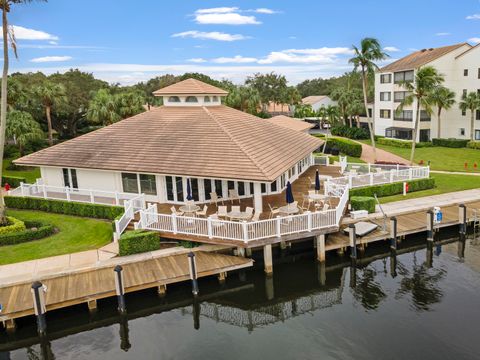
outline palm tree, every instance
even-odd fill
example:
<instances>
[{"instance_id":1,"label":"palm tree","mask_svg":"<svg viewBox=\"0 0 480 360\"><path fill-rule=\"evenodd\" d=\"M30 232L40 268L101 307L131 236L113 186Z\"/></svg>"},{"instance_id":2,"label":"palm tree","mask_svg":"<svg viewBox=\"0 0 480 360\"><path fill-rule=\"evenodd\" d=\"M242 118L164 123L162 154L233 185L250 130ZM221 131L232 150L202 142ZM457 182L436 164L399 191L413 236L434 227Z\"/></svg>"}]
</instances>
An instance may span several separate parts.
<instances>
[{"instance_id":1,"label":"palm tree","mask_svg":"<svg viewBox=\"0 0 480 360\"><path fill-rule=\"evenodd\" d=\"M130 117L145 111L144 107L145 101L143 94L139 91L127 91L116 95L117 109L118 114L123 118Z\"/></svg>"},{"instance_id":2,"label":"palm tree","mask_svg":"<svg viewBox=\"0 0 480 360\"><path fill-rule=\"evenodd\" d=\"M456 93L443 86L438 86L432 93L430 97L431 99L431 103L437 107L437 119L438 123L437 130L437 138L441 138L441 114L443 109L448 110L456 103L455 99Z\"/></svg>"},{"instance_id":3,"label":"palm tree","mask_svg":"<svg viewBox=\"0 0 480 360\"><path fill-rule=\"evenodd\" d=\"M48 141L50 146L53 146L53 141L51 111L53 106L58 105L63 102L66 98L65 89L62 84L56 84L52 82L47 80L41 85L36 87L34 91L37 96L40 100L42 104L45 109L45 114L47 119L48 131Z\"/></svg>"},{"instance_id":4,"label":"palm tree","mask_svg":"<svg viewBox=\"0 0 480 360\"><path fill-rule=\"evenodd\" d=\"M6 137L11 139L19 146L20 155L23 155L23 150L26 144L33 140L44 139L44 134L39 124L35 121L31 115L27 112L16 110L9 111L7 116L6 133Z\"/></svg>"},{"instance_id":5,"label":"palm tree","mask_svg":"<svg viewBox=\"0 0 480 360\"><path fill-rule=\"evenodd\" d=\"M340 116L340 111L338 106L330 105L328 105L326 109L326 115L331 126L335 125L339 120Z\"/></svg>"},{"instance_id":6,"label":"palm tree","mask_svg":"<svg viewBox=\"0 0 480 360\"><path fill-rule=\"evenodd\" d=\"M115 96L111 95L107 89L101 89L97 91L94 97L90 102L87 112L87 119L94 122L99 123L103 125L109 125L114 123L121 119L121 117L118 113L117 102Z\"/></svg>"},{"instance_id":7,"label":"palm tree","mask_svg":"<svg viewBox=\"0 0 480 360\"><path fill-rule=\"evenodd\" d=\"M250 86L239 86L231 89L228 95L225 100L225 104L230 107L237 109L241 111L246 112L253 114L257 113L260 108L261 101L260 96L257 90Z\"/></svg>"},{"instance_id":8,"label":"palm tree","mask_svg":"<svg viewBox=\"0 0 480 360\"><path fill-rule=\"evenodd\" d=\"M460 109L465 112L470 109L471 115L471 121L470 138L473 142L474 138L475 122L475 114L476 110L480 109L480 96L478 93L474 92L469 92L468 94L464 94L460 103L459 104Z\"/></svg>"},{"instance_id":9,"label":"palm tree","mask_svg":"<svg viewBox=\"0 0 480 360\"><path fill-rule=\"evenodd\" d=\"M374 156L374 160L376 160L376 150L374 133L375 127L374 119L370 119L370 116L368 112L368 95L369 91L368 86L368 80L369 76L373 76L378 67L374 62L386 59L388 56L382 49L378 40L374 38L365 38L361 40L360 49L353 45L353 49L355 56L348 61L354 65L354 71L360 70L362 78L362 85L364 106L366 114Z\"/></svg>"},{"instance_id":10,"label":"palm tree","mask_svg":"<svg viewBox=\"0 0 480 360\"><path fill-rule=\"evenodd\" d=\"M416 109L416 114L414 127L412 135L412 143L410 160L410 164L413 165L415 150L421 110L425 110L428 114L432 114L432 94L443 83L444 79L443 75L439 74L435 68L431 66L428 66L421 68L417 71L413 82L403 82L402 84L409 94L409 95L405 97L396 110L398 112L403 110L405 106L409 106L415 103Z\"/></svg>"}]
</instances>

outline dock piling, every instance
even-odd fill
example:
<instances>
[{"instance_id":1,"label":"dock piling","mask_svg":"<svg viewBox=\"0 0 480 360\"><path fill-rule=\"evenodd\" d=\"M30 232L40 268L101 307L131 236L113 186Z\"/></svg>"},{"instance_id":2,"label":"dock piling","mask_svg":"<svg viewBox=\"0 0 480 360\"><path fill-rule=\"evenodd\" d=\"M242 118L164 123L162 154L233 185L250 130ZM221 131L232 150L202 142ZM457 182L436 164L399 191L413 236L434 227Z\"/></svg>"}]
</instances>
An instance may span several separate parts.
<instances>
[{"instance_id":1,"label":"dock piling","mask_svg":"<svg viewBox=\"0 0 480 360\"><path fill-rule=\"evenodd\" d=\"M268 276L269 275L273 274L273 267L272 252L272 248L271 244L269 244L264 246L264 260L265 272Z\"/></svg>"},{"instance_id":2,"label":"dock piling","mask_svg":"<svg viewBox=\"0 0 480 360\"><path fill-rule=\"evenodd\" d=\"M429 241L433 242L434 238L434 231L433 233L434 228L433 223L434 225L434 214L432 210L428 210L427 213L427 241Z\"/></svg>"},{"instance_id":3,"label":"dock piling","mask_svg":"<svg viewBox=\"0 0 480 360\"><path fill-rule=\"evenodd\" d=\"M321 263L325 262L326 258L325 241L325 235L323 234L316 236L316 242L315 240L316 245L317 255L317 261L321 262Z\"/></svg>"},{"instance_id":4,"label":"dock piling","mask_svg":"<svg viewBox=\"0 0 480 360\"><path fill-rule=\"evenodd\" d=\"M114 269L115 275L115 287L117 296L118 304L118 310L121 314L126 312L125 294L124 283L123 274L123 270L122 266L118 265L116 265Z\"/></svg>"},{"instance_id":5,"label":"dock piling","mask_svg":"<svg viewBox=\"0 0 480 360\"><path fill-rule=\"evenodd\" d=\"M46 309L45 296L45 292L42 282L36 281L31 285L31 290L33 298L34 310L37 320L37 330L40 336L45 335L47 326L46 323L46 315L45 317Z\"/></svg>"},{"instance_id":6,"label":"dock piling","mask_svg":"<svg viewBox=\"0 0 480 360\"><path fill-rule=\"evenodd\" d=\"M189 265L190 277L192 281L192 292L194 296L198 296L199 290L197 278L197 271L195 255L192 251L188 254Z\"/></svg>"},{"instance_id":7,"label":"dock piling","mask_svg":"<svg viewBox=\"0 0 480 360\"><path fill-rule=\"evenodd\" d=\"M397 248L397 218L393 216L393 217L390 218L390 232L391 246L390 246L392 250L396 250Z\"/></svg>"},{"instance_id":8,"label":"dock piling","mask_svg":"<svg viewBox=\"0 0 480 360\"><path fill-rule=\"evenodd\" d=\"M467 234L466 233L467 227L467 209L465 204L460 204L458 209L459 211L459 233L463 235Z\"/></svg>"},{"instance_id":9,"label":"dock piling","mask_svg":"<svg viewBox=\"0 0 480 360\"><path fill-rule=\"evenodd\" d=\"M357 257L357 249L356 245L357 245L356 233L356 229L354 224L350 224L349 227L349 235L351 250L351 257L354 259L358 258Z\"/></svg>"}]
</instances>

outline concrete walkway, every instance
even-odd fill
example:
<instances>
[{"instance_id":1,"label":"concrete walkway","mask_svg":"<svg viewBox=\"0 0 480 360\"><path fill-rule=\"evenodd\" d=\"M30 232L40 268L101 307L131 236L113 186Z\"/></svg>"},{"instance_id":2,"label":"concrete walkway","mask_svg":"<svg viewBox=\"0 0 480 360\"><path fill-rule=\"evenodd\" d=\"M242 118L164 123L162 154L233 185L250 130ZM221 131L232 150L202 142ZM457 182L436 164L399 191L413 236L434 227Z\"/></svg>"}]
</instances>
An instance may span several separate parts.
<instances>
[{"instance_id":1,"label":"concrete walkway","mask_svg":"<svg viewBox=\"0 0 480 360\"><path fill-rule=\"evenodd\" d=\"M377 148L376 147L377 161L388 162L403 164L409 164L409 161L401 157L381 149ZM362 146L362 153L360 159L368 163L375 163L374 158L373 146L366 144L353 140Z\"/></svg>"}]
</instances>

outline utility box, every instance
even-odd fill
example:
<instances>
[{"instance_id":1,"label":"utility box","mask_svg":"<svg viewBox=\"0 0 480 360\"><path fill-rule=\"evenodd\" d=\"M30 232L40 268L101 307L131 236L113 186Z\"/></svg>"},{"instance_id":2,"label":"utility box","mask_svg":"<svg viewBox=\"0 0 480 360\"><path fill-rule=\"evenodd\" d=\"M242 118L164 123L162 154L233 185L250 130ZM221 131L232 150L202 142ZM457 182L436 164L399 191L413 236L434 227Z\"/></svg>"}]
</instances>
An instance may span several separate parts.
<instances>
[{"instance_id":1,"label":"utility box","mask_svg":"<svg viewBox=\"0 0 480 360\"><path fill-rule=\"evenodd\" d=\"M434 224L440 224L443 218L443 214L440 207L437 206L433 208L434 216L433 218Z\"/></svg>"},{"instance_id":2,"label":"utility box","mask_svg":"<svg viewBox=\"0 0 480 360\"><path fill-rule=\"evenodd\" d=\"M355 211L350 211L350 215L352 219L357 219L364 218L368 216L368 211L366 210L357 210Z\"/></svg>"}]
</instances>

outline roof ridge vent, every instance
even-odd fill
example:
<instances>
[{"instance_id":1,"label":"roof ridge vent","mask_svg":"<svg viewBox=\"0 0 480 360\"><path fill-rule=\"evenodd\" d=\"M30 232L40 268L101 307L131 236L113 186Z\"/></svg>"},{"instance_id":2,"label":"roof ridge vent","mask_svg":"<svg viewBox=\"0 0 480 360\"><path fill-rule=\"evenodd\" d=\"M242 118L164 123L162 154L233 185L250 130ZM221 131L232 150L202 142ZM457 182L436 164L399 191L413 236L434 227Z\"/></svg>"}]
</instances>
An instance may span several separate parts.
<instances>
[{"instance_id":1,"label":"roof ridge vent","mask_svg":"<svg viewBox=\"0 0 480 360\"><path fill-rule=\"evenodd\" d=\"M421 49L421 52L424 52L428 50L424 48L425 49Z\"/></svg>"}]
</instances>

